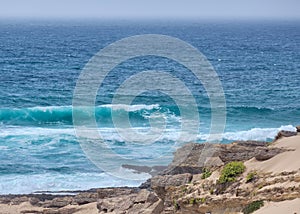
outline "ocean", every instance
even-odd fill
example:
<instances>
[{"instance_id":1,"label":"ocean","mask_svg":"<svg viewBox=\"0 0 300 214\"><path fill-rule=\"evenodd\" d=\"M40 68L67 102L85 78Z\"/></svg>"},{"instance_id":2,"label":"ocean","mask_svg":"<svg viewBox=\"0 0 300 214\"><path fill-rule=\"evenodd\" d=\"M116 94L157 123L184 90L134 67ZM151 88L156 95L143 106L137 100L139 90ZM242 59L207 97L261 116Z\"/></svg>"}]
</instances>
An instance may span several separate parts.
<instances>
[{"instance_id":1,"label":"ocean","mask_svg":"<svg viewBox=\"0 0 300 214\"><path fill-rule=\"evenodd\" d=\"M78 139L74 130L72 106L74 89L81 73L88 61L99 51L111 43L130 36L148 34L159 34L171 36L186 42L199 50L213 66L221 82L226 100L226 123L221 142L226 143L236 140L249 140L272 141L279 130L295 130L294 126L300 125L300 22L292 21L266 21L220 22L178 21L91 21L28 20L22 21L0 20L0 181L0 194L18 193L30 193L40 191L86 190L92 188L118 186L137 186L150 176L145 173L137 174L135 179L125 179L97 167L85 153L80 141L91 141L91 139ZM133 58L119 64L111 70L98 90L95 102L95 120L103 139L113 153L129 160L151 161L159 157L164 157L160 165L167 165L172 159L172 154L181 144L189 142L206 143L211 125L211 113L210 98L200 81L182 65L167 58L149 55ZM113 97L117 89L126 79L145 70L158 70L167 72L178 77L194 95L197 104L200 120L196 136L183 142L177 142L181 127L181 112L175 101L166 94L156 91L140 93L130 104L112 104ZM138 132L147 132L150 126L151 117L157 115L164 119L165 131L162 136L150 144L144 145L124 139L115 130L113 115L128 114L132 128ZM117 165L120 174L133 173ZM144 82L136 83L136 88L142 87ZM106 149L98 153L105 156Z\"/></svg>"}]
</instances>

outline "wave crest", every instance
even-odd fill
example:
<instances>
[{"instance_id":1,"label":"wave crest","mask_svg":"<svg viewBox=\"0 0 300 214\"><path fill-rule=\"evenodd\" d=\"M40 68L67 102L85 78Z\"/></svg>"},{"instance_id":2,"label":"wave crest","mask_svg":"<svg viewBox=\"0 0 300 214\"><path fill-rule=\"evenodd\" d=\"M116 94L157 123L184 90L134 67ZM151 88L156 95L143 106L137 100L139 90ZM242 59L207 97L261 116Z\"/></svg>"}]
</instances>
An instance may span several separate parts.
<instances>
[{"instance_id":1,"label":"wave crest","mask_svg":"<svg viewBox=\"0 0 300 214\"><path fill-rule=\"evenodd\" d=\"M73 123L72 119L72 106L48 106L46 107L38 106L36 107L15 109L17 108L10 109L8 108L0 109L0 124L21 125L25 125L30 124L34 125L51 124L63 124L70 125ZM154 111L159 110L160 106L156 104L152 105L128 105L118 104L116 105L106 105L96 106L95 109L96 118L105 120L111 117L111 113L114 111L123 111L135 113L139 114L142 118L142 113L145 111ZM91 109L89 106L80 110L82 114L89 114Z\"/></svg>"}]
</instances>

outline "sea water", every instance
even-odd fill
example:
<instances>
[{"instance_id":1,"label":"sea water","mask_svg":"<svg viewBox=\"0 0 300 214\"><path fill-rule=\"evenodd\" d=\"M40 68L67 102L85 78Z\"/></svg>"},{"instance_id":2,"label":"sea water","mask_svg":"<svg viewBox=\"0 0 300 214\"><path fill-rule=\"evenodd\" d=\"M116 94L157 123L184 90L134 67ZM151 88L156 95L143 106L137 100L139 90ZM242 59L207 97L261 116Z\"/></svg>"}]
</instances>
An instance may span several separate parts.
<instances>
[{"instance_id":1,"label":"sea water","mask_svg":"<svg viewBox=\"0 0 300 214\"><path fill-rule=\"evenodd\" d=\"M95 166L84 153L74 131L72 113L72 102L73 92L80 74L89 59L101 49L117 40L130 36L144 34L161 34L175 37L189 43L205 55L213 66L221 81L226 100L226 124L221 143L226 143L236 140L250 140L271 141L280 129L294 130L294 126L300 124L300 23L292 21L280 22L210 22L188 21L143 22L125 21L40 21L32 20L22 21L0 20L0 194L15 193L28 193L40 191L80 190L98 187L117 186L136 186L148 178L148 174L140 173L140 180L127 180L112 175ZM95 116L98 127L105 141L115 153L130 159L145 160L161 155L167 157L163 165L168 164L172 159L172 154L178 146L178 133L180 132L181 118L180 110L173 99L158 91L146 92L136 97L130 105L120 104L111 104L115 92L122 83L131 76L145 70L158 70L168 72L179 77L192 92L198 105L200 125L196 138L186 140L201 143L207 141L211 120L211 112L209 98L202 84L183 66L169 59L155 56L141 56L122 62L111 71L99 89L95 104ZM162 138L150 145L139 145L126 141L115 132L112 114L124 113L128 113L132 129L143 130L149 128L149 118L158 113L165 120L166 130Z\"/></svg>"}]
</instances>

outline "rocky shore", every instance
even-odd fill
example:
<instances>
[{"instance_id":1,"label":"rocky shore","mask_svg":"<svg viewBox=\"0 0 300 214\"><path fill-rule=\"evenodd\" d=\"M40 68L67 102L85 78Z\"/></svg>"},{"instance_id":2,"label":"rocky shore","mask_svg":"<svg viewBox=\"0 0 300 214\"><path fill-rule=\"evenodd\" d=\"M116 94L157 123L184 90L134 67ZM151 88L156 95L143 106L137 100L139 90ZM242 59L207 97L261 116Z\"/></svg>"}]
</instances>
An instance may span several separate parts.
<instances>
[{"instance_id":1,"label":"rocky shore","mask_svg":"<svg viewBox=\"0 0 300 214\"><path fill-rule=\"evenodd\" d=\"M230 144L202 144L190 143L183 146L175 152L173 161L167 168L161 167L154 167L155 174L138 188L127 188L129 187L95 189L71 194L54 195L48 194L11 195L0 196L0 213L37 213L41 214L102 213L158 213L211 213L280 213L280 207L289 213L300 213L300 127L296 127L298 132L289 132L283 131L279 133L275 140L271 143L252 141L237 141ZM153 171L153 169L146 167L124 166L137 171ZM277 205L276 212L271 210Z\"/></svg>"}]
</instances>

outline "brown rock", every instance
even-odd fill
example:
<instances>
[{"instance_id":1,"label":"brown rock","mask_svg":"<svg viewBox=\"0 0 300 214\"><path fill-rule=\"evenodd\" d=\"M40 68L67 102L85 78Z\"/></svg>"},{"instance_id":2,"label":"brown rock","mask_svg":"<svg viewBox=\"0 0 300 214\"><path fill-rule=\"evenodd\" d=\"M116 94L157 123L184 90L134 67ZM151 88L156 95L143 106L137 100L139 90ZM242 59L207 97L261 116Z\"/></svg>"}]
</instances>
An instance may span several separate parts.
<instances>
[{"instance_id":1,"label":"brown rock","mask_svg":"<svg viewBox=\"0 0 300 214\"><path fill-rule=\"evenodd\" d=\"M139 186L140 189L149 189L147 190L151 189L151 179L152 178L148 179Z\"/></svg>"},{"instance_id":2,"label":"brown rock","mask_svg":"<svg viewBox=\"0 0 300 214\"><path fill-rule=\"evenodd\" d=\"M168 189L170 187L183 185L190 182L191 181L193 176L191 174L187 173L184 174L172 175L156 176L151 179L151 187L160 198L164 198L165 197L166 189Z\"/></svg>"},{"instance_id":3,"label":"brown rock","mask_svg":"<svg viewBox=\"0 0 300 214\"><path fill-rule=\"evenodd\" d=\"M118 209L118 213L121 213L130 208L134 203L134 199L136 195L139 190L138 188L129 188L125 187L123 188L102 188L97 190L98 197L97 208L98 209L100 213L112 212ZM122 212L120 211L123 210Z\"/></svg>"},{"instance_id":4,"label":"brown rock","mask_svg":"<svg viewBox=\"0 0 300 214\"><path fill-rule=\"evenodd\" d=\"M99 199L97 205L97 207L100 213L106 213L110 212L115 213L149 213L159 213L161 212L163 208L163 204L156 194L147 190L144 189L139 192L128 195L126 195L126 194L115 197Z\"/></svg>"},{"instance_id":5,"label":"brown rock","mask_svg":"<svg viewBox=\"0 0 300 214\"><path fill-rule=\"evenodd\" d=\"M160 199L154 203L147 208L142 211L143 214L152 214L161 213L164 209L164 204L162 200Z\"/></svg>"},{"instance_id":6,"label":"brown rock","mask_svg":"<svg viewBox=\"0 0 300 214\"><path fill-rule=\"evenodd\" d=\"M39 205L40 200L36 197L33 197L29 198L29 201L31 205L35 206Z\"/></svg>"},{"instance_id":7,"label":"brown rock","mask_svg":"<svg viewBox=\"0 0 300 214\"><path fill-rule=\"evenodd\" d=\"M54 199L49 201L45 201L43 204L43 207L48 208L60 208L68 205L72 203L72 198L70 197L57 197L59 198L54 198Z\"/></svg>"},{"instance_id":8,"label":"brown rock","mask_svg":"<svg viewBox=\"0 0 300 214\"><path fill-rule=\"evenodd\" d=\"M300 132L300 126L296 126L297 133L298 132Z\"/></svg>"},{"instance_id":9,"label":"brown rock","mask_svg":"<svg viewBox=\"0 0 300 214\"><path fill-rule=\"evenodd\" d=\"M193 174L198 174L202 173L202 170L206 157L211 157L214 152L215 148L214 145L210 144L204 144L191 143L184 145L180 148L174 153L174 157L172 162L168 167L162 174L165 175L172 175L188 173Z\"/></svg>"},{"instance_id":10,"label":"brown rock","mask_svg":"<svg viewBox=\"0 0 300 214\"><path fill-rule=\"evenodd\" d=\"M156 176L151 179L151 187L155 187L160 186L164 187L173 186L178 186L183 185L190 182L192 179L192 175L188 173L184 173L186 174L170 175L160 176Z\"/></svg>"},{"instance_id":11,"label":"brown rock","mask_svg":"<svg viewBox=\"0 0 300 214\"><path fill-rule=\"evenodd\" d=\"M255 154L256 152L255 158L259 161L264 161L269 159L275 156L283 151L283 149L277 148L273 148L271 149L267 147L265 148L264 148L259 147L255 148Z\"/></svg>"},{"instance_id":12,"label":"brown rock","mask_svg":"<svg viewBox=\"0 0 300 214\"><path fill-rule=\"evenodd\" d=\"M234 161L244 161L248 160L256 156L255 148L266 148L267 144L264 142L247 141L241 142L240 141L230 144L223 144L217 145L218 149L215 154L217 156L222 160L225 164Z\"/></svg>"},{"instance_id":13,"label":"brown rock","mask_svg":"<svg viewBox=\"0 0 300 214\"><path fill-rule=\"evenodd\" d=\"M42 214L42 212L37 210L23 210L19 212L22 214Z\"/></svg>"},{"instance_id":14,"label":"brown rock","mask_svg":"<svg viewBox=\"0 0 300 214\"><path fill-rule=\"evenodd\" d=\"M74 195L73 202L71 203L81 205L89 203L96 202L98 198L97 195L97 193L80 193L75 196Z\"/></svg>"},{"instance_id":15,"label":"brown rock","mask_svg":"<svg viewBox=\"0 0 300 214\"><path fill-rule=\"evenodd\" d=\"M45 214L59 214L59 211L55 209L44 209L42 213Z\"/></svg>"},{"instance_id":16,"label":"brown rock","mask_svg":"<svg viewBox=\"0 0 300 214\"><path fill-rule=\"evenodd\" d=\"M148 202L144 203L142 203L134 204L128 211L128 213L148 214L157 214L162 212L164 208L164 205L162 200L160 199L153 203Z\"/></svg>"},{"instance_id":17,"label":"brown rock","mask_svg":"<svg viewBox=\"0 0 300 214\"><path fill-rule=\"evenodd\" d=\"M137 193L139 190L139 188L131 188L125 187L121 187L119 188L101 188L97 190L98 197L99 199L108 198L114 197L122 195L129 195L133 193Z\"/></svg>"},{"instance_id":18,"label":"brown rock","mask_svg":"<svg viewBox=\"0 0 300 214\"><path fill-rule=\"evenodd\" d=\"M1 196L0 199L0 203L3 204L10 204L12 199L11 197L7 196Z\"/></svg>"},{"instance_id":19,"label":"brown rock","mask_svg":"<svg viewBox=\"0 0 300 214\"><path fill-rule=\"evenodd\" d=\"M224 164L224 162L218 157L211 157L207 158L204 164L204 167L208 167L208 168L212 167L216 167L223 166Z\"/></svg>"},{"instance_id":20,"label":"brown rock","mask_svg":"<svg viewBox=\"0 0 300 214\"><path fill-rule=\"evenodd\" d=\"M97 207L100 213L114 212L117 213L125 213L125 211L129 209L133 206L135 198L137 194L132 194L128 195L124 195L117 197L108 198L100 199L98 200Z\"/></svg>"},{"instance_id":21,"label":"brown rock","mask_svg":"<svg viewBox=\"0 0 300 214\"><path fill-rule=\"evenodd\" d=\"M29 200L30 199L26 196L22 196L20 197L16 197L11 200L11 204L16 205L18 205L24 202L28 202Z\"/></svg>"},{"instance_id":22,"label":"brown rock","mask_svg":"<svg viewBox=\"0 0 300 214\"><path fill-rule=\"evenodd\" d=\"M230 144L201 144L193 143L187 144L177 150L174 154L174 158L172 162L168 167L161 175L172 175L188 173L193 174L201 174L203 167L218 167L229 162L236 161L245 161L250 159L256 157L260 160L266 160L285 150L269 147L266 142L256 141L237 141ZM143 187L148 187L149 183L145 182Z\"/></svg>"},{"instance_id":23,"label":"brown rock","mask_svg":"<svg viewBox=\"0 0 300 214\"><path fill-rule=\"evenodd\" d=\"M138 214L142 213L142 212L144 209L149 207L151 205L148 203L145 204L144 202L143 204L141 203L137 204L134 204L128 211L128 213Z\"/></svg>"},{"instance_id":24,"label":"brown rock","mask_svg":"<svg viewBox=\"0 0 300 214\"><path fill-rule=\"evenodd\" d=\"M137 195L134 202L137 203L144 203L148 202L149 203L153 203L159 200L158 199L158 198L154 193L144 189L140 191Z\"/></svg>"},{"instance_id":25,"label":"brown rock","mask_svg":"<svg viewBox=\"0 0 300 214\"><path fill-rule=\"evenodd\" d=\"M283 137L289 137L297 135L297 132L289 131L285 131L283 130L279 132L275 138L275 140L277 140Z\"/></svg>"}]
</instances>

